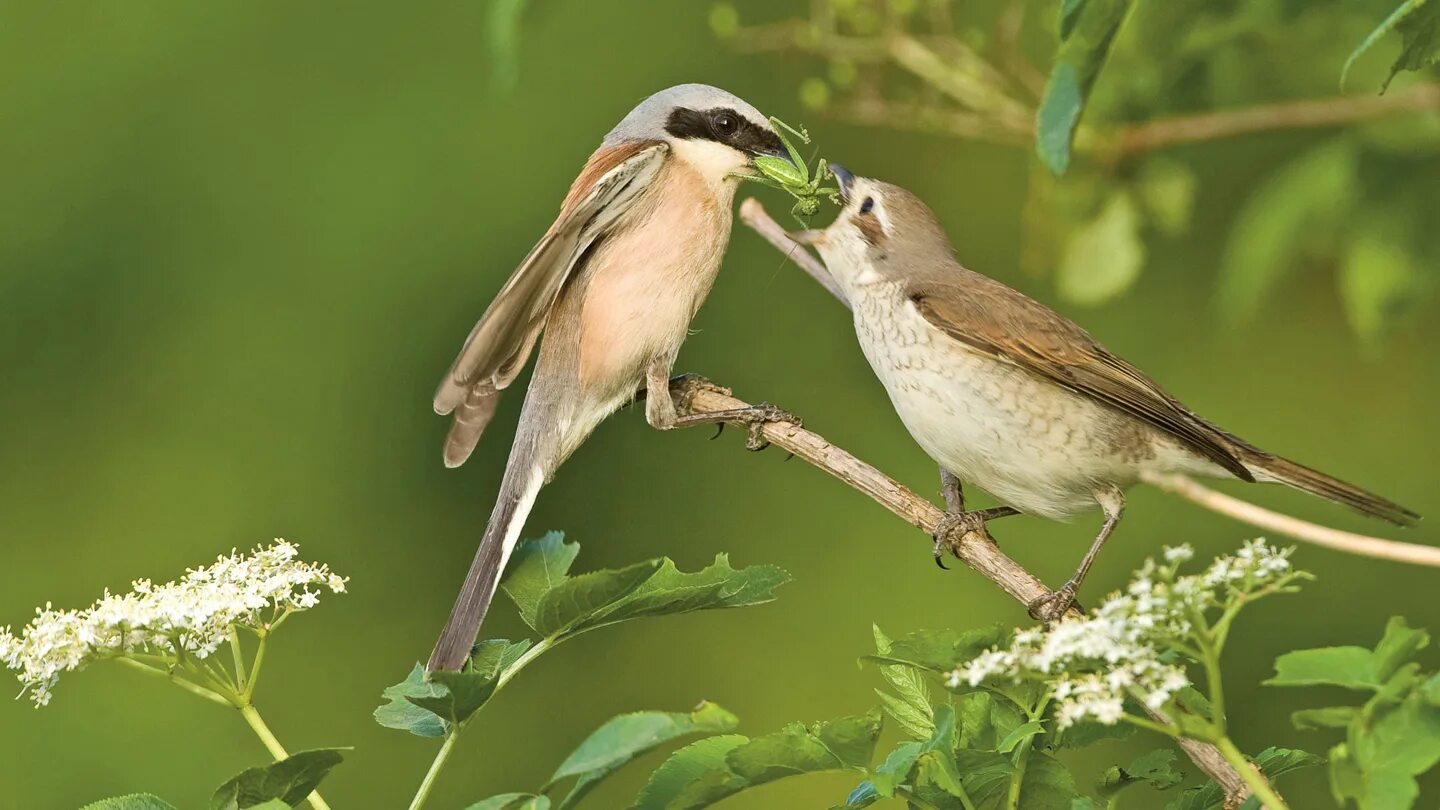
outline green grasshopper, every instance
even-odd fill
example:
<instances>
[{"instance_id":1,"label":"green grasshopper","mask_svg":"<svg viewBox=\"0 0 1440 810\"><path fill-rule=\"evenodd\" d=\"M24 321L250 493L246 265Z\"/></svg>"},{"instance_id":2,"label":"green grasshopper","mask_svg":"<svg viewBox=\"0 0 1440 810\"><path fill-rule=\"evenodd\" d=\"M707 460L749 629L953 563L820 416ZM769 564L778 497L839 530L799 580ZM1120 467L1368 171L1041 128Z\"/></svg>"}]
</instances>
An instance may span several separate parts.
<instances>
[{"instance_id":1,"label":"green grasshopper","mask_svg":"<svg viewBox=\"0 0 1440 810\"><path fill-rule=\"evenodd\" d=\"M764 155L754 158L753 163L759 174L737 174L733 176L785 191L797 200L791 213L800 223L808 225L808 219L818 213L822 194L838 205L838 188L823 186L824 182L831 176L825 159L819 158L812 173L792 141L786 135L787 131L803 144L810 144L810 138L804 128L798 130L771 116L770 121L790 156L790 160L775 156Z\"/></svg>"}]
</instances>

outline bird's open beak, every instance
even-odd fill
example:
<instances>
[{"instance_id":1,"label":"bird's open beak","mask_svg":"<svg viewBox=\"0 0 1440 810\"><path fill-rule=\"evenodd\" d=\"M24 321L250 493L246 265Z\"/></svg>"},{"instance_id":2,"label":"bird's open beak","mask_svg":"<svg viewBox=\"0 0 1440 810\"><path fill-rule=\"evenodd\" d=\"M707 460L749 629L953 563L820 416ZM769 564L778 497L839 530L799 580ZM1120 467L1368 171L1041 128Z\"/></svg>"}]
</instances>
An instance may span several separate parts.
<instances>
[{"instance_id":1,"label":"bird's open beak","mask_svg":"<svg viewBox=\"0 0 1440 810\"><path fill-rule=\"evenodd\" d=\"M841 165L833 163L829 165L829 170L838 182L840 196L843 201L848 202L851 196L851 190L855 179L853 174Z\"/></svg>"}]
</instances>

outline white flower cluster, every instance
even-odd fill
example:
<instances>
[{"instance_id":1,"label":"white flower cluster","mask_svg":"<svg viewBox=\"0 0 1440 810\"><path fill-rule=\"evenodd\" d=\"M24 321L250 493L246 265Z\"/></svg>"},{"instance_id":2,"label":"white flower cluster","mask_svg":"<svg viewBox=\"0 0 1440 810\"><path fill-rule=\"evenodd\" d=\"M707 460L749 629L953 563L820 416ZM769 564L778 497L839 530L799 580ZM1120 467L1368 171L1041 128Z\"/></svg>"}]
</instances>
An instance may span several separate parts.
<instances>
[{"instance_id":1,"label":"white flower cluster","mask_svg":"<svg viewBox=\"0 0 1440 810\"><path fill-rule=\"evenodd\" d=\"M1281 583L1293 575L1289 557L1293 549L1278 550L1259 538L1248 543L1234 555L1219 557L1201 574L1180 576L1177 569L1194 556L1188 545L1164 550L1162 565L1148 559L1123 592L1110 595L1089 617L1065 619L1049 627L1018 631L1008 649L989 650L952 672L948 682L953 689L964 683L974 687L987 680L1040 680L1050 683L1056 704L1056 723L1061 729L1087 717L1108 725L1121 721L1126 698L1138 700L1153 710L1167 705L1178 691L1191 683L1184 669L1161 655L1196 631L1193 618L1232 599Z\"/></svg>"},{"instance_id":2,"label":"white flower cluster","mask_svg":"<svg viewBox=\"0 0 1440 810\"><path fill-rule=\"evenodd\" d=\"M157 585L145 579L135 581L129 594L106 594L85 610L58 610L47 604L17 636L9 627L0 628L0 662L15 672L37 706L47 705L61 672L77 670L94 661L140 653L177 661L186 656L204 659L229 640L232 626L263 630L280 616L316 606L322 586L336 593L344 592L346 579L331 572L326 565L298 561L298 546L278 538L272 546L256 548L252 553L220 556L213 565L188 571L179 581Z\"/></svg>"}]
</instances>

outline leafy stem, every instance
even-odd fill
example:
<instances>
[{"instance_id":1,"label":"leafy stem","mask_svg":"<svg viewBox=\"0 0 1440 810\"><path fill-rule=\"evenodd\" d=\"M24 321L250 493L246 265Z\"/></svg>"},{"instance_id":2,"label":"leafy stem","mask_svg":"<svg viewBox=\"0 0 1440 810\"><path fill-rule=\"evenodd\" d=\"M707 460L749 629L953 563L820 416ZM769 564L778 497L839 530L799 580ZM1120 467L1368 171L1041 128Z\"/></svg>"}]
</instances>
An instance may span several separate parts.
<instances>
[{"instance_id":1,"label":"leafy stem","mask_svg":"<svg viewBox=\"0 0 1440 810\"><path fill-rule=\"evenodd\" d=\"M1288 810L1288 807L1268 782L1230 739L1222 735L1213 741L1227 761L1235 768L1255 797L1259 799L1266 810Z\"/></svg>"}]
</instances>

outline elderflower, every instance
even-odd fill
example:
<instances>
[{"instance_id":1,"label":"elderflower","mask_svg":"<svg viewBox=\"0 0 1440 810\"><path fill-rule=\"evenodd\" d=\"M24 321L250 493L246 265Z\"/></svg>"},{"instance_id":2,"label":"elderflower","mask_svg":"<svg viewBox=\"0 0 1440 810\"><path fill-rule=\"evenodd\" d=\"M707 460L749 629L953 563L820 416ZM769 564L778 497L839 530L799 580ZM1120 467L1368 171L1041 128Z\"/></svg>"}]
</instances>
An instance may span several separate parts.
<instances>
[{"instance_id":1,"label":"elderflower","mask_svg":"<svg viewBox=\"0 0 1440 810\"><path fill-rule=\"evenodd\" d=\"M1048 684L1055 703L1056 727L1065 728L1084 718L1111 725L1123 719L1127 699L1157 711L1168 705L1191 681L1172 651L1217 648L1224 640L1206 638L1207 644L1194 644L1197 634L1209 634L1207 611L1225 607L1230 614L1246 601L1281 590L1304 573L1294 571L1288 558L1294 549L1278 549L1257 538L1232 555L1218 557L1202 574L1180 575L1179 568L1194 557L1189 545L1164 549L1162 564L1150 558L1136 571L1125 589L1111 595L1088 616L1066 618L1047 627L1017 631L1007 648L986 651L952 671L946 681L953 688L998 680L1038 680Z\"/></svg>"},{"instance_id":2,"label":"elderflower","mask_svg":"<svg viewBox=\"0 0 1440 810\"><path fill-rule=\"evenodd\" d=\"M0 628L0 662L14 671L36 706L47 705L61 673L82 668L92 662L141 654L179 665L187 658L205 659L231 640L232 628L246 628L262 634L286 615L316 606L322 587L336 593L344 592L346 579L331 572L327 566L299 561L297 545L278 538L270 547L258 547L249 554L222 555L210 566L192 569L177 581L158 585L147 579L135 580L127 594L106 593L85 610L60 610L47 603L17 635L8 627Z\"/></svg>"}]
</instances>

